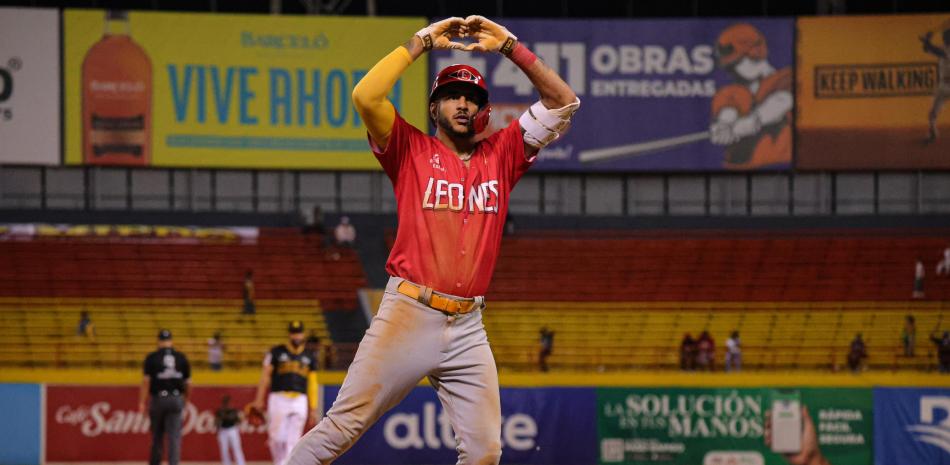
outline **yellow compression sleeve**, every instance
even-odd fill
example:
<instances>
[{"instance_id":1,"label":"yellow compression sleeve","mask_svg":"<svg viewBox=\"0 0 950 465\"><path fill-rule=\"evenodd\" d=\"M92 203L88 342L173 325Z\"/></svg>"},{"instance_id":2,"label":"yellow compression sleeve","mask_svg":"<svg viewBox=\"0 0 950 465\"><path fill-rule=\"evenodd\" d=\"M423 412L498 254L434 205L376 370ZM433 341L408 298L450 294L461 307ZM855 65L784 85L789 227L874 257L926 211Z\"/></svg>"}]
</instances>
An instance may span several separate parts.
<instances>
[{"instance_id":1,"label":"yellow compression sleeve","mask_svg":"<svg viewBox=\"0 0 950 465\"><path fill-rule=\"evenodd\" d=\"M395 109L390 101L386 97L399 78L412 62L412 58L405 46L400 46L382 59L372 68L368 72L355 87L352 94L354 105L364 122L370 135L377 144L383 145L388 141L395 118Z\"/></svg>"},{"instance_id":2,"label":"yellow compression sleeve","mask_svg":"<svg viewBox=\"0 0 950 465\"><path fill-rule=\"evenodd\" d=\"M307 391L308 403L311 410L317 409L318 405L318 385L317 376L316 372L311 371L308 375Z\"/></svg>"}]
</instances>

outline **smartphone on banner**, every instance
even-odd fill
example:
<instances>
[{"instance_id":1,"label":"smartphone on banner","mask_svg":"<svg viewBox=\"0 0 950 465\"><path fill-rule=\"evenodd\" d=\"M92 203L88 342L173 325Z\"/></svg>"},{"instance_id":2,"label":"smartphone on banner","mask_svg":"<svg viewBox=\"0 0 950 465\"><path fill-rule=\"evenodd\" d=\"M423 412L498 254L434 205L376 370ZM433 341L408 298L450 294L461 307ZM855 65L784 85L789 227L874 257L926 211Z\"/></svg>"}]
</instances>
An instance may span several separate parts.
<instances>
[{"instance_id":1,"label":"smartphone on banner","mask_svg":"<svg viewBox=\"0 0 950 465\"><path fill-rule=\"evenodd\" d=\"M803 425L801 397L800 390L774 390L772 394L771 416L772 434L771 448L773 452L785 454L801 452L802 436Z\"/></svg>"}]
</instances>

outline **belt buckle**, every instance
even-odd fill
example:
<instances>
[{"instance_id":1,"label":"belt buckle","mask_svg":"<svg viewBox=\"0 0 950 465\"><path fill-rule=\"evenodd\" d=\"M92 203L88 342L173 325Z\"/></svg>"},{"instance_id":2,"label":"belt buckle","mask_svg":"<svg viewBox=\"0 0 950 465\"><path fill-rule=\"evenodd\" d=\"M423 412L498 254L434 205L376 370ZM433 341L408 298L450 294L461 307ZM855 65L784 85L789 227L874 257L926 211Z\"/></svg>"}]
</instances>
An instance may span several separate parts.
<instances>
[{"instance_id":1,"label":"belt buckle","mask_svg":"<svg viewBox=\"0 0 950 465\"><path fill-rule=\"evenodd\" d=\"M415 300L428 307L449 315L462 315L473 312L480 303L481 299L477 297L473 299L458 299L437 293L432 288L425 286L420 286L406 280L403 280L399 287L405 284L415 289L418 293ZM444 308L439 308L434 301L436 297L445 301ZM397 286L397 291L411 298L412 296L401 290Z\"/></svg>"}]
</instances>

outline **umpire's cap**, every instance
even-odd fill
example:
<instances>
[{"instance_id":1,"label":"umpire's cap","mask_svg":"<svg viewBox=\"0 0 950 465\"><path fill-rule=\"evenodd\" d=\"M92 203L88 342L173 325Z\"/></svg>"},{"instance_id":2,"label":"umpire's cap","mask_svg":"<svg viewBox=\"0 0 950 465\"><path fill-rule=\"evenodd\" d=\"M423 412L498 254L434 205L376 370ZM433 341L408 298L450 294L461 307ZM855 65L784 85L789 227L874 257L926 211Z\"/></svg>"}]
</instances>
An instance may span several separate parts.
<instances>
[{"instance_id":1,"label":"umpire's cap","mask_svg":"<svg viewBox=\"0 0 950 465\"><path fill-rule=\"evenodd\" d=\"M289 323L288 328L288 333L302 333L304 330L304 325L302 321L298 320L294 320Z\"/></svg>"},{"instance_id":2,"label":"umpire's cap","mask_svg":"<svg viewBox=\"0 0 950 465\"><path fill-rule=\"evenodd\" d=\"M166 329L161 329L158 334L158 339L162 341L169 340L173 339L172 338L172 334L170 330Z\"/></svg>"}]
</instances>

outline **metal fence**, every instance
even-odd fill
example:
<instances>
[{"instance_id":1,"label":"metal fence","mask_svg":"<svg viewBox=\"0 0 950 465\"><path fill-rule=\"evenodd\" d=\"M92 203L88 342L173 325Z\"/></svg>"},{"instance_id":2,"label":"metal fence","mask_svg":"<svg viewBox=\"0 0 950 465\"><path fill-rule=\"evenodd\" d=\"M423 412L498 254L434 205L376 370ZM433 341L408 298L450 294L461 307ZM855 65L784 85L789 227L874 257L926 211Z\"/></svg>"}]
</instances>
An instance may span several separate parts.
<instances>
[{"instance_id":1,"label":"metal fence","mask_svg":"<svg viewBox=\"0 0 950 465\"><path fill-rule=\"evenodd\" d=\"M532 173L525 176L511 195L510 212L521 215L702 216L889 215L898 214L935 215L950 213L950 171L806 172L748 173L634 173L622 174ZM321 206L325 212L394 213L396 205L389 179L380 171L288 171L19 166L0 166L0 209L31 210L226 212L287 213Z\"/></svg>"}]
</instances>

